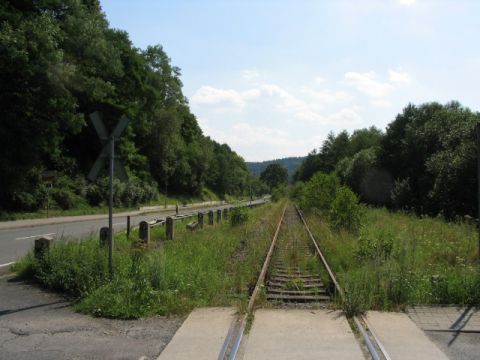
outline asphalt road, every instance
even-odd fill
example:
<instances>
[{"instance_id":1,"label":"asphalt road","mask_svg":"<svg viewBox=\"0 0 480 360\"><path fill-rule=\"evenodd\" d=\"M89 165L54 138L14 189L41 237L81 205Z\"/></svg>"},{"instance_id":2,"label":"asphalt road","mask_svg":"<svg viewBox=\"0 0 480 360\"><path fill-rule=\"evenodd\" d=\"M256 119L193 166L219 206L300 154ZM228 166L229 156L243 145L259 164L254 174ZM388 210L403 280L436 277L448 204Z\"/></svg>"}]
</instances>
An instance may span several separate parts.
<instances>
[{"instance_id":1,"label":"asphalt road","mask_svg":"<svg viewBox=\"0 0 480 360\"><path fill-rule=\"evenodd\" d=\"M43 235L53 236L56 239L79 239L84 238L90 235L98 236L100 228L108 225L108 215L100 219L83 221L74 220L67 222L56 224L42 225L5 229L0 230L0 268L14 262L29 251L32 247L36 238ZM137 215L131 216L131 226L137 226L140 222L145 220L149 221L175 214L175 210L163 211L141 215ZM207 211L211 209L222 209L232 205L225 205L221 206L211 206L198 209L184 208L179 208L179 214L183 214L201 211ZM113 224L115 231L120 231L125 229L127 220L126 215L120 217L115 216L113 220ZM252 204L260 203L264 200L255 200Z\"/></svg>"}]
</instances>

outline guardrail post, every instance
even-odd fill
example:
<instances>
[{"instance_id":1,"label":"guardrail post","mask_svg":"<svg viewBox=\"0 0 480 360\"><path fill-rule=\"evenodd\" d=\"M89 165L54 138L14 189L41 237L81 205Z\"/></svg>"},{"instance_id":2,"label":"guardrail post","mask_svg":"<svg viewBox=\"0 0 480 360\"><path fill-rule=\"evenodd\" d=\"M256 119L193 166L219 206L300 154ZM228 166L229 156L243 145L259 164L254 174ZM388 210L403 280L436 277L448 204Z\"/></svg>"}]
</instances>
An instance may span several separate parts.
<instances>
[{"instance_id":1,"label":"guardrail post","mask_svg":"<svg viewBox=\"0 0 480 360\"><path fill-rule=\"evenodd\" d=\"M203 228L204 220L204 214L202 212L198 212L198 220L199 228Z\"/></svg>"},{"instance_id":2,"label":"guardrail post","mask_svg":"<svg viewBox=\"0 0 480 360\"><path fill-rule=\"evenodd\" d=\"M102 246L106 246L108 245L109 233L109 227L102 227L100 230L100 235L99 233L100 241L100 245Z\"/></svg>"},{"instance_id":3,"label":"guardrail post","mask_svg":"<svg viewBox=\"0 0 480 360\"><path fill-rule=\"evenodd\" d=\"M217 223L221 223L222 221L222 211L221 209L217 209L217 214L216 219Z\"/></svg>"},{"instance_id":4,"label":"guardrail post","mask_svg":"<svg viewBox=\"0 0 480 360\"><path fill-rule=\"evenodd\" d=\"M214 223L214 213L211 209L208 213L208 223L209 225L213 225Z\"/></svg>"},{"instance_id":5,"label":"guardrail post","mask_svg":"<svg viewBox=\"0 0 480 360\"><path fill-rule=\"evenodd\" d=\"M150 242L151 233L150 224L146 221L141 221L139 224L139 235L140 239L146 243L148 245Z\"/></svg>"},{"instance_id":6,"label":"guardrail post","mask_svg":"<svg viewBox=\"0 0 480 360\"><path fill-rule=\"evenodd\" d=\"M36 239L34 243L34 255L37 259L41 259L49 249L50 247L53 243L53 238L49 236L43 236L41 237Z\"/></svg>"},{"instance_id":7,"label":"guardrail post","mask_svg":"<svg viewBox=\"0 0 480 360\"><path fill-rule=\"evenodd\" d=\"M130 231L131 219L129 214L127 217L127 221L126 234L128 240L130 236Z\"/></svg>"},{"instance_id":8,"label":"guardrail post","mask_svg":"<svg viewBox=\"0 0 480 360\"><path fill-rule=\"evenodd\" d=\"M171 217L167 217L166 220L166 236L167 240L172 240L174 239L175 227L175 220Z\"/></svg>"}]
</instances>

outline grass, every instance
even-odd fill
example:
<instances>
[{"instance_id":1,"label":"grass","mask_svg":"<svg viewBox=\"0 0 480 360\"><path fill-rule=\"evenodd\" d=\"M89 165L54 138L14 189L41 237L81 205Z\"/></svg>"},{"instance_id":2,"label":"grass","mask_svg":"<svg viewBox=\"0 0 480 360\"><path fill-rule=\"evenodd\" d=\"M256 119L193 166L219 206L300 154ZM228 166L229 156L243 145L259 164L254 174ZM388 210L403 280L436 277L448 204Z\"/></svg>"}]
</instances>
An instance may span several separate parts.
<instances>
[{"instance_id":1,"label":"grass","mask_svg":"<svg viewBox=\"0 0 480 360\"><path fill-rule=\"evenodd\" d=\"M344 231L333 231L327 222L310 213L307 220L329 263L346 293L343 309L350 315L370 309L385 310L393 310L400 309L410 304L471 304L478 305L480 301L480 265L478 265L478 234L474 226L466 223L451 223L439 218L420 218L407 214L390 212L384 209L366 209L361 228L357 235Z\"/></svg>"},{"instance_id":2,"label":"grass","mask_svg":"<svg viewBox=\"0 0 480 360\"><path fill-rule=\"evenodd\" d=\"M78 242L59 242L51 248L42 260L37 260L30 254L14 265L14 269L22 277L35 280L45 287L65 294L72 299L76 310L98 316L117 318L136 318L160 314L182 314L197 306L237 305L244 307L258 274L281 210L281 204L269 204L248 211L248 220L245 224L233 227L227 222L213 226L204 225L204 229L192 233L184 228L188 220L176 222L176 235L174 241L164 241L164 228L155 227L151 235L154 240L148 249L138 243L138 233L133 233L129 241L123 233L115 237L114 265L115 277L113 281L108 280L107 250L99 245L98 239L93 238Z\"/></svg>"}]
</instances>

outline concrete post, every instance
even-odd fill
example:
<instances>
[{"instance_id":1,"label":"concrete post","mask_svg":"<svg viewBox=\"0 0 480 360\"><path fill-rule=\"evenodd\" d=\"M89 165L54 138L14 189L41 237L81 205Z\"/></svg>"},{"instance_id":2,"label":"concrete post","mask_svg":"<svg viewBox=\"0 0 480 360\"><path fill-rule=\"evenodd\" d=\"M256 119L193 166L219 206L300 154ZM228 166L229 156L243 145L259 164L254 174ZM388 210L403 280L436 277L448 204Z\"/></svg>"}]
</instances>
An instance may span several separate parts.
<instances>
[{"instance_id":1,"label":"concrete post","mask_svg":"<svg viewBox=\"0 0 480 360\"><path fill-rule=\"evenodd\" d=\"M167 240L172 240L174 239L175 227L175 222L174 218L170 217L167 217L166 220L166 236Z\"/></svg>"},{"instance_id":2,"label":"concrete post","mask_svg":"<svg viewBox=\"0 0 480 360\"><path fill-rule=\"evenodd\" d=\"M102 227L100 230L100 235L99 233L100 239L100 245L102 246L106 246L108 245L109 237L109 227Z\"/></svg>"},{"instance_id":3,"label":"concrete post","mask_svg":"<svg viewBox=\"0 0 480 360\"><path fill-rule=\"evenodd\" d=\"M48 251L50 247L53 243L53 238L49 236L43 236L35 240L34 245L34 254L37 259L39 259L43 258L44 254Z\"/></svg>"},{"instance_id":4,"label":"concrete post","mask_svg":"<svg viewBox=\"0 0 480 360\"><path fill-rule=\"evenodd\" d=\"M214 213L211 209L208 213L208 223L209 225L213 225L214 223Z\"/></svg>"},{"instance_id":5,"label":"concrete post","mask_svg":"<svg viewBox=\"0 0 480 360\"><path fill-rule=\"evenodd\" d=\"M151 233L150 224L146 221L141 221L139 224L139 235L140 239L148 245L150 242Z\"/></svg>"},{"instance_id":6,"label":"concrete post","mask_svg":"<svg viewBox=\"0 0 480 360\"><path fill-rule=\"evenodd\" d=\"M217 213L216 219L217 223L221 223L222 221L222 211L223 210L219 209L218 208Z\"/></svg>"},{"instance_id":7,"label":"concrete post","mask_svg":"<svg viewBox=\"0 0 480 360\"><path fill-rule=\"evenodd\" d=\"M202 227L203 229L204 219L204 214L201 212L199 212L198 215L198 222L200 230Z\"/></svg>"}]
</instances>

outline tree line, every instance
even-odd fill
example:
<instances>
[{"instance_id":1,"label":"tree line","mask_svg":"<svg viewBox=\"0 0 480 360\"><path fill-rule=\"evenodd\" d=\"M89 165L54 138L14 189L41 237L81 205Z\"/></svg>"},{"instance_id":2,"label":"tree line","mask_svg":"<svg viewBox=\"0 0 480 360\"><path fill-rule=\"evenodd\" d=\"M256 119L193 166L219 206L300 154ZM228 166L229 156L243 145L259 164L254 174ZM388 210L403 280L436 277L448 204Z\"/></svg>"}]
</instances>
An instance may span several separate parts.
<instances>
[{"instance_id":1,"label":"tree line","mask_svg":"<svg viewBox=\"0 0 480 360\"><path fill-rule=\"evenodd\" d=\"M334 173L342 183L349 186L363 202L367 203L412 211L418 214L441 215L451 219L457 216L475 215L477 210L477 159L476 126L480 121L480 113L474 112L454 101L444 104L434 102L418 105L408 104L387 127L385 132L374 127L357 130L350 134L345 131L336 134L330 133L319 149L311 152L294 174L294 181L307 181L317 172Z\"/></svg>"},{"instance_id":2,"label":"tree line","mask_svg":"<svg viewBox=\"0 0 480 360\"><path fill-rule=\"evenodd\" d=\"M230 194L237 195L246 193L252 180L243 159L224 144L219 144L203 134L183 94L180 69L173 65L162 47L158 45L141 49L134 47L125 31L110 28L98 0L9 0L0 2L0 101L2 116L0 127L0 210L35 211L43 205L48 185L41 177L46 170L54 170L58 174L53 191L54 200L65 209L83 201L95 206L104 200L105 179L101 179L96 183L87 183L85 176L102 148L87 115L99 110L109 129L113 128L123 113L132 120L117 146L117 152L125 166L130 180L125 184L116 183L116 205L129 205L155 198L160 192L200 196L207 188L222 197Z\"/></svg>"}]
</instances>

